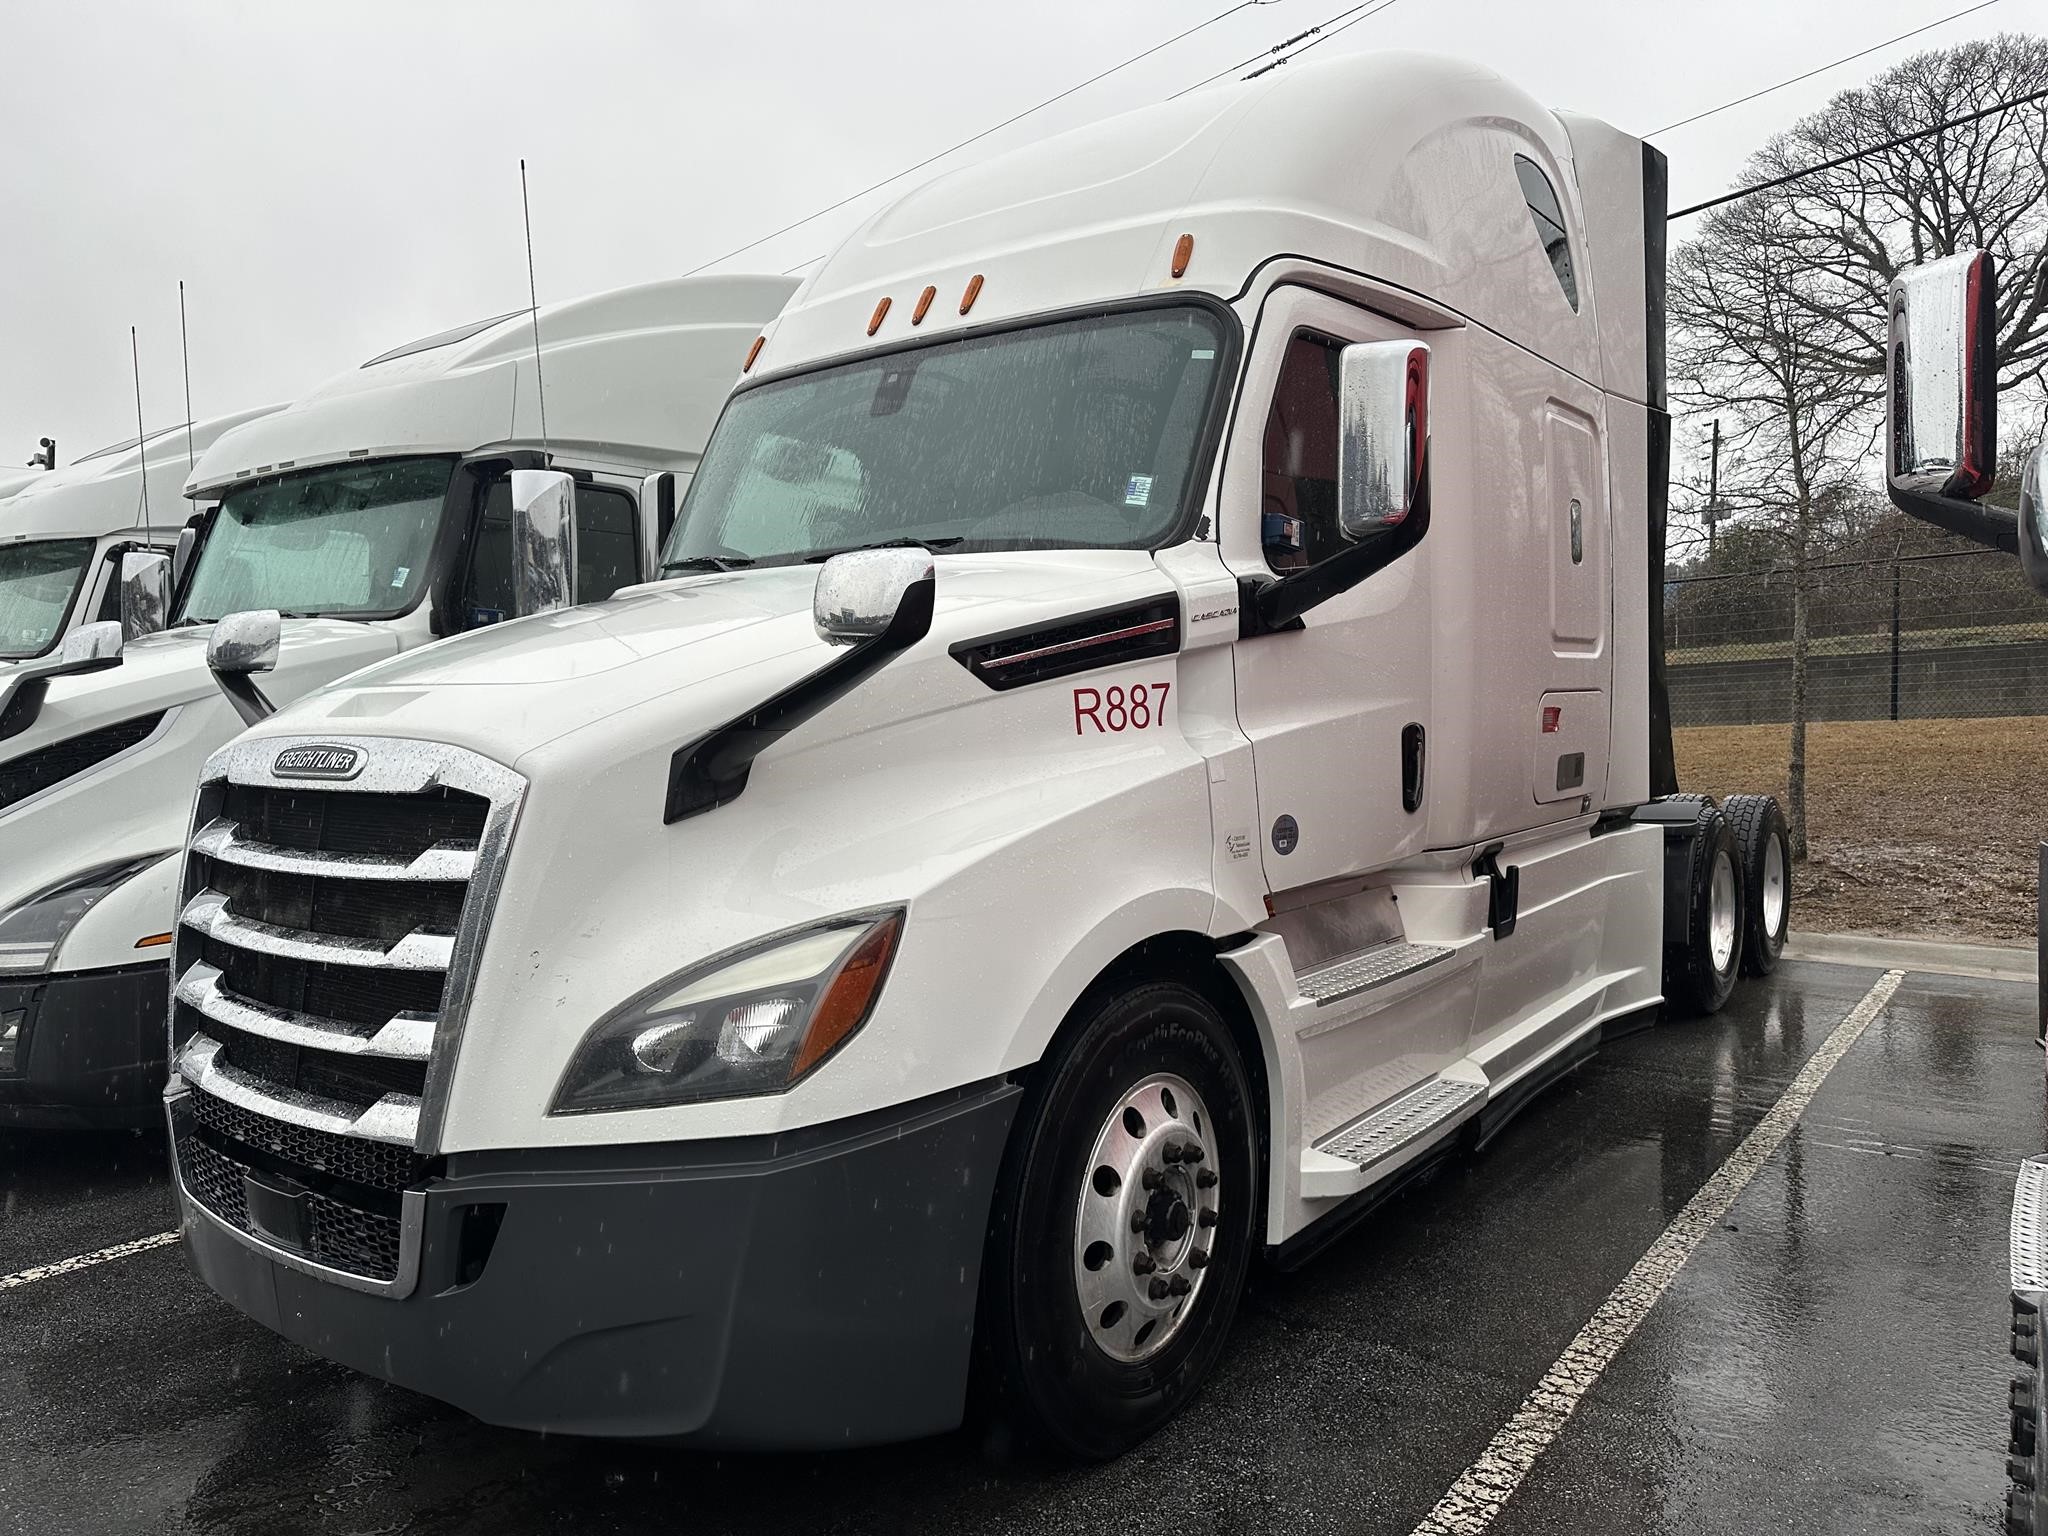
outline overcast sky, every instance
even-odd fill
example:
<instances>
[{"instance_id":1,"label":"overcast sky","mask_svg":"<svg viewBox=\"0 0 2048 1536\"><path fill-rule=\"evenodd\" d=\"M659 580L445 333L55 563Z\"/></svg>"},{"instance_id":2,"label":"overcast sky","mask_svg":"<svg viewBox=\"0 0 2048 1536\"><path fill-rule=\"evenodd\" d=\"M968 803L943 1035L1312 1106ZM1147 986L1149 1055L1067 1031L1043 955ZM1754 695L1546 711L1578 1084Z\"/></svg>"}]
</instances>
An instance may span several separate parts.
<instances>
[{"instance_id":1,"label":"overcast sky","mask_svg":"<svg viewBox=\"0 0 2048 1536\"><path fill-rule=\"evenodd\" d=\"M578 1L338 0L0 0L0 464L22 462L43 433L57 435L63 462L134 430L128 327L139 327L145 412L151 429L183 420L176 283L187 282L194 410L200 417L292 396L396 343L526 302L517 159L528 158L542 301L679 273L873 182L1223 10L1231 0L1043 0L997 6L965 0ZM1475 56L1545 100L1643 133L1959 10L1969 0L1398 0L1316 51L1415 48ZM2001 0L1921 36L1656 140L1671 158L1673 207L1722 191L1750 150L1834 93L1914 51L2005 30L2048 30L2048 0ZM964 151L974 157L1162 97L1346 9L1346 0L1264 0ZM813 258L908 180L725 263L730 270L785 270Z\"/></svg>"}]
</instances>

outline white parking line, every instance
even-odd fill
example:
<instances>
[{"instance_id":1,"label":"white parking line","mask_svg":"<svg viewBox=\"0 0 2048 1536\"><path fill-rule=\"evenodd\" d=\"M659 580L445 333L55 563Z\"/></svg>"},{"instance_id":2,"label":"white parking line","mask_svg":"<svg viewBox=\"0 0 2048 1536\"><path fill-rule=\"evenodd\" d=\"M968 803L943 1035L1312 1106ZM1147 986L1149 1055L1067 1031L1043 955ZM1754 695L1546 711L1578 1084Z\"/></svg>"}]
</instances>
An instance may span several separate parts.
<instances>
[{"instance_id":1,"label":"white parking line","mask_svg":"<svg viewBox=\"0 0 2048 1536\"><path fill-rule=\"evenodd\" d=\"M1481 1454L1415 1529L1411 1536L1475 1536L1491 1525L1542 1454L1554 1442L1582 1398L1591 1389L1708 1233L1715 1229L1739 1195L1784 1140L1825 1079L1891 998L1906 973L1893 969L1885 973L1830 1034L1763 1118L1694 1196L1613 1291Z\"/></svg>"},{"instance_id":2,"label":"white parking line","mask_svg":"<svg viewBox=\"0 0 2048 1536\"><path fill-rule=\"evenodd\" d=\"M93 1252L64 1259L0 1277L0 1292L85 1269L177 1242L181 1234L177 1231L167 1231L112 1246Z\"/></svg>"}]
</instances>

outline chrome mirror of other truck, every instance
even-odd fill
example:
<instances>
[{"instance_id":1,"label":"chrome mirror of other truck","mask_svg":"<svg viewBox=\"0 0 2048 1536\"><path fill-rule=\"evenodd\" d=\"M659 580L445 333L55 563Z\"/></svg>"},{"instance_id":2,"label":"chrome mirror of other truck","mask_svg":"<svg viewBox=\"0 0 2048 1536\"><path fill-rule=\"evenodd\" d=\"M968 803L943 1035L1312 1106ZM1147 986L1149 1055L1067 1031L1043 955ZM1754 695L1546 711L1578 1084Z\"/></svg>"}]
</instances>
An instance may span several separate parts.
<instances>
[{"instance_id":1,"label":"chrome mirror of other truck","mask_svg":"<svg viewBox=\"0 0 2048 1536\"><path fill-rule=\"evenodd\" d=\"M120 627L125 642L165 629L172 601L172 557L158 551L130 551L121 556L119 597Z\"/></svg>"},{"instance_id":2,"label":"chrome mirror of other truck","mask_svg":"<svg viewBox=\"0 0 2048 1536\"><path fill-rule=\"evenodd\" d=\"M208 642L207 660L216 680L245 725L254 725L274 712L274 707L252 680L252 674L274 670L281 644L281 616L277 610L248 610L230 614L217 621Z\"/></svg>"},{"instance_id":3,"label":"chrome mirror of other truck","mask_svg":"<svg viewBox=\"0 0 2048 1536\"><path fill-rule=\"evenodd\" d=\"M814 593L813 618L818 635L832 644L849 644L881 635L890 629L907 593L916 583L933 579L934 565L930 552L921 548L851 551L834 556L821 565Z\"/></svg>"},{"instance_id":4,"label":"chrome mirror of other truck","mask_svg":"<svg viewBox=\"0 0 2048 1536\"><path fill-rule=\"evenodd\" d=\"M574 606L576 557L574 480L565 472L553 470L515 469L510 474L513 587L516 613L520 617Z\"/></svg>"},{"instance_id":5,"label":"chrome mirror of other truck","mask_svg":"<svg viewBox=\"0 0 2048 1536\"><path fill-rule=\"evenodd\" d=\"M1996 471L1996 271L1989 252L1967 251L1906 270L1893 279L1890 291L1887 347L1886 474L1890 500L1910 515L1995 548L2014 550L2017 545L2017 519L2011 510L1978 504L1991 485Z\"/></svg>"},{"instance_id":6,"label":"chrome mirror of other truck","mask_svg":"<svg viewBox=\"0 0 2048 1536\"><path fill-rule=\"evenodd\" d=\"M2023 473L2018 524L2019 550L2023 572L2036 593L2048 598L2048 436L2027 459Z\"/></svg>"},{"instance_id":7,"label":"chrome mirror of other truck","mask_svg":"<svg viewBox=\"0 0 2048 1536\"><path fill-rule=\"evenodd\" d=\"M1339 406L1338 517L1343 534L1356 541L1398 527L1407 517L1420 481L1428 427L1430 347L1403 340L1350 344L1341 349L1339 365Z\"/></svg>"},{"instance_id":8,"label":"chrome mirror of other truck","mask_svg":"<svg viewBox=\"0 0 2048 1536\"><path fill-rule=\"evenodd\" d=\"M196 551L199 536L197 527L189 524L180 531L171 561L171 580L174 589L190 568L192 559Z\"/></svg>"},{"instance_id":9,"label":"chrome mirror of other truck","mask_svg":"<svg viewBox=\"0 0 2048 1536\"><path fill-rule=\"evenodd\" d=\"M14 665L0 679L0 741L27 730L38 718L50 680L99 671L121 664L123 642L122 625L112 620L79 626L63 639L55 655Z\"/></svg>"}]
</instances>

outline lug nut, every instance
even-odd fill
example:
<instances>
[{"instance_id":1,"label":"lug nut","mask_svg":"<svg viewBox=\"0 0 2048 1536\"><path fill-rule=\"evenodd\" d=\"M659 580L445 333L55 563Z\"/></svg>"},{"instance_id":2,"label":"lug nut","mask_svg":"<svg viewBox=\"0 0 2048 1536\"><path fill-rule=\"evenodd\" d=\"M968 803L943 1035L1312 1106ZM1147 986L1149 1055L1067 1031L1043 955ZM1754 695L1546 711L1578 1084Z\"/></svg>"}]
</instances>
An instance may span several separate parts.
<instances>
[{"instance_id":1,"label":"lug nut","mask_svg":"<svg viewBox=\"0 0 2048 1536\"><path fill-rule=\"evenodd\" d=\"M1182 1161L1191 1164L1199 1164L1205 1160L1205 1151L1200 1145L1192 1142L1185 1145L1182 1152Z\"/></svg>"},{"instance_id":2,"label":"lug nut","mask_svg":"<svg viewBox=\"0 0 2048 1536\"><path fill-rule=\"evenodd\" d=\"M1141 1276L1152 1273L1157 1267L1156 1261L1149 1253L1141 1252L1133 1259L1132 1268L1134 1273Z\"/></svg>"},{"instance_id":3,"label":"lug nut","mask_svg":"<svg viewBox=\"0 0 2048 1536\"><path fill-rule=\"evenodd\" d=\"M1205 1189L1215 1187L1219 1181L1219 1177L1213 1170L1205 1169L1199 1169L1196 1175L1196 1187Z\"/></svg>"},{"instance_id":4,"label":"lug nut","mask_svg":"<svg viewBox=\"0 0 2048 1536\"><path fill-rule=\"evenodd\" d=\"M1147 1213L1141 1209L1134 1212L1131 1221L1131 1230L1135 1233L1142 1234L1146 1229L1148 1221Z\"/></svg>"},{"instance_id":5,"label":"lug nut","mask_svg":"<svg viewBox=\"0 0 2048 1536\"><path fill-rule=\"evenodd\" d=\"M1163 1182L1163 1175L1160 1170L1147 1166L1141 1173L1141 1187L1147 1191L1157 1190Z\"/></svg>"},{"instance_id":6,"label":"lug nut","mask_svg":"<svg viewBox=\"0 0 2048 1536\"><path fill-rule=\"evenodd\" d=\"M1191 1284L1185 1275L1175 1274L1167 1284L1168 1291L1172 1296L1179 1297L1187 1295L1191 1289Z\"/></svg>"},{"instance_id":7,"label":"lug nut","mask_svg":"<svg viewBox=\"0 0 2048 1536\"><path fill-rule=\"evenodd\" d=\"M1182 1161L1184 1149L1182 1143L1168 1142L1162 1150L1162 1159L1169 1164L1174 1164Z\"/></svg>"},{"instance_id":8,"label":"lug nut","mask_svg":"<svg viewBox=\"0 0 2048 1536\"><path fill-rule=\"evenodd\" d=\"M1197 1225L1203 1229L1211 1229L1217 1226L1220 1219L1219 1215L1214 1209L1202 1209L1197 1216Z\"/></svg>"},{"instance_id":9,"label":"lug nut","mask_svg":"<svg viewBox=\"0 0 2048 1536\"><path fill-rule=\"evenodd\" d=\"M1187 1256L1188 1267L1198 1270L1206 1268L1210 1261L1210 1255L1207 1251L1196 1249L1189 1252Z\"/></svg>"},{"instance_id":10,"label":"lug nut","mask_svg":"<svg viewBox=\"0 0 2048 1536\"><path fill-rule=\"evenodd\" d=\"M1155 1277L1149 1282L1148 1293L1149 1299L1156 1301L1164 1300L1170 1294L1171 1286L1165 1278Z\"/></svg>"}]
</instances>

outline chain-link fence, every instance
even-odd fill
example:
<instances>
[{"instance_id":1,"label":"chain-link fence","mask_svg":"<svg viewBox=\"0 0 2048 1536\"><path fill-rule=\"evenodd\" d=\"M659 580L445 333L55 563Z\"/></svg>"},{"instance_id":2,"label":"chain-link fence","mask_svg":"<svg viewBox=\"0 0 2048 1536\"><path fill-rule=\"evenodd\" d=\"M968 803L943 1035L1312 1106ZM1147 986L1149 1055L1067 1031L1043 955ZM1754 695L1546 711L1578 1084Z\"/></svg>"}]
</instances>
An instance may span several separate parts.
<instances>
[{"instance_id":1,"label":"chain-link fence","mask_svg":"<svg viewBox=\"0 0 2048 1536\"><path fill-rule=\"evenodd\" d=\"M2048 606L2020 580L2012 557L1988 549L1872 560L1817 562L1808 567L1807 718L1824 721L2048 715ZM1794 577L1788 567L1671 578L1665 588L1665 650L1674 726L1784 722L1791 718Z\"/></svg>"}]
</instances>

